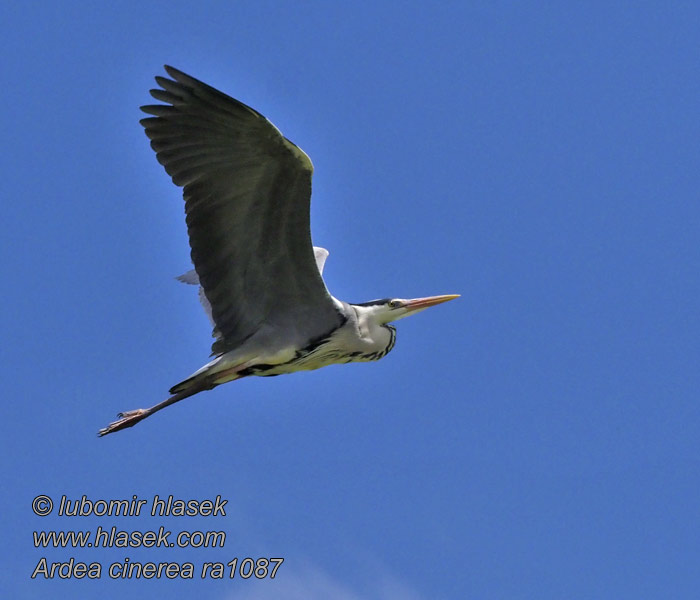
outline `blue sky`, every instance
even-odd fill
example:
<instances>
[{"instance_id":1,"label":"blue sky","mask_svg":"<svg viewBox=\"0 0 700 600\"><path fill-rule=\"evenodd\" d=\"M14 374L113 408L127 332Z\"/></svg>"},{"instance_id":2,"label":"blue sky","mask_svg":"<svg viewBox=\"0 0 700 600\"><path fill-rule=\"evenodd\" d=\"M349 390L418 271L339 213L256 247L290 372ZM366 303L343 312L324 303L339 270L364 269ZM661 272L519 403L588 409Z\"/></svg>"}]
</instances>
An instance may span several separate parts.
<instances>
[{"instance_id":1,"label":"blue sky","mask_svg":"<svg viewBox=\"0 0 700 600\"><path fill-rule=\"evenodd\" d=\"M694 598L700 585L699 226L699 7L691 2L486 2L440 3L211 2L201 6L176 0L143 5L4 2L2 20L3 233L0 240L4 296L2 327L4 523L0 593L13 598L200 598L223 600L311 599ZM210 330L193 291L173 278L190 267L181 196L156 161L137 119L163 63L171 64L256 107L311 156L315 166L312 223L314 242L331 250L324 276L334 296L350 301L461 292L462 298L398 323L397 348L378 363L334 367L291 376L242 380L174 406L130 430L99 440L94 433L122 410L152 405L208 358ZM226 562L235 557L285 557L275 580L74 580L29 579L40 557L56 563L72 557L79 561ZM226 518L37 517L30 506L38 494L97 499L165 496L228 499ZM99 526L134 530L223 530L228 535L224 549L37 549L32 542L34 530L94 530Z\"/></svg>"}]
</instances>

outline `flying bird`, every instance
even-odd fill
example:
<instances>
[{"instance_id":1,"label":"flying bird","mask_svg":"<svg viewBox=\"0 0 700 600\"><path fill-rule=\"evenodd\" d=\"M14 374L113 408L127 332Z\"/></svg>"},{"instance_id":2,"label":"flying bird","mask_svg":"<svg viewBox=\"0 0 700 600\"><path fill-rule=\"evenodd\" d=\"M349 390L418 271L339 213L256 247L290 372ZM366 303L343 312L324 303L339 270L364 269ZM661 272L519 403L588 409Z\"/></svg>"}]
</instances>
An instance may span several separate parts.
<instances>
[{"instance_id":1,"label":"flying bird","mask_svg":"<svg viewBox=\"0 0 700 600\"><path fill-rule=\"evenodd\" d=\"M310 158L259 112L179 70L165 66L169 78L155 77L160 88L149 92L160 104L141 106L141 110L151 116L140 121L158 160L177 186L182 186L193 270L179 277L182 282L199 286L199 297L213 325L212 360L170 390L171 397L151 407L119 413L119 418L98 432L100 437L132 426L163 408L198 393L247 376L272 376L344 363L376 361L393 349L397 332L390 323L459 296L443 295L413 299L389 298L356 304L339 301L328 292L322 276L327 250L312 246L310 227L310 204L313 167Z\"/></svg>"}]
</instances>

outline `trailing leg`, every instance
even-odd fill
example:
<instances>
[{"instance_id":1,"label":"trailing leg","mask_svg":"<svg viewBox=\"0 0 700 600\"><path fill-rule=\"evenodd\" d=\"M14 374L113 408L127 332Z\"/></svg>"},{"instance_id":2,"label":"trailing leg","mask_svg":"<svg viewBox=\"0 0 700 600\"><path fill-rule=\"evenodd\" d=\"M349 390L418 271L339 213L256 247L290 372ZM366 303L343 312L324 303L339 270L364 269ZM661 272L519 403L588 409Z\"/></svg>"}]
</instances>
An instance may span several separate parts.
<instances>
[{"instance_id":1,"label":"trailing leg","mask_svg":"<svg viewBox=\"0 0 700 600\"><path fill-rule=\"evenodd\" d=\"M99 430L97 435L101 437L114 432L131 427L156 412L179 401L206 390L213 389L216 384L203 383L199 385L175 394L162 402L147 409L139 409L118 413L119 419L111 423L106 427Z\"/></svg>"}]
</instances>

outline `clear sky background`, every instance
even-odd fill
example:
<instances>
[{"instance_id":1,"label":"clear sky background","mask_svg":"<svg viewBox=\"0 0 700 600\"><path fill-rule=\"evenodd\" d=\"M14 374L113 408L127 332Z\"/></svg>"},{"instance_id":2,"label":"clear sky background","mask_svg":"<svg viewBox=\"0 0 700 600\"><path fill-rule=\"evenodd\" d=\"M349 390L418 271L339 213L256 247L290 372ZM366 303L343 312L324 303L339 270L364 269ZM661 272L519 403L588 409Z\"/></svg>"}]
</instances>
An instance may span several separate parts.
<instances>
[{"instance_id":1,"label":"clear sky background","mask_svg":"<svg viewBox=\"0 0 700 600\"><path fill-rule=\"evenodd\" d=\"M2 233L2 540L0 594L3 598L354 599L696 598L700 584L700 404L699 400L700 136L700 9L696 2L209 2L168 1L147 3L5 2L1 5ZM256 107L311 156L315 166L312 223L314 242L331 250L324 274L332 293L349 302L461 292L462 298L399 322L397 346L385 360L269 379L248 378L178 404L127 431L100 440L94 434L121 410L149 406L208 359L210 329L193 290L173 280L190 266L181 195L157 163L137 120L164 62L173 65ZM226 518L40 518L31 512L33 497L100 499L164 496L228 499ZM224 549L36 549L33 530L94 530L99 526L143 531L153 529L226 531ZM201 563L249 557L285 557L274 580L199 580ZM109 580L107 566L124 560L195 563L196 580ZM40 558L103 563L99 581L29 579Z\"/></svg>"}]
</instances>

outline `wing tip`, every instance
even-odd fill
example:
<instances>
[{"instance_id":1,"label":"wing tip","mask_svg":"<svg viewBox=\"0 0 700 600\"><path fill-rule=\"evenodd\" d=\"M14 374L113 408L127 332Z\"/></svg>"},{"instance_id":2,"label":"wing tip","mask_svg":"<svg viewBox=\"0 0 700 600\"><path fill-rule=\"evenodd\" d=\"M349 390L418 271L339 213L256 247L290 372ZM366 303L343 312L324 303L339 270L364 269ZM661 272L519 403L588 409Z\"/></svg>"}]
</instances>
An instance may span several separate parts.
<instances>
[{"instance_id":1,"label":"wing tip","mask_svg":"<svg viewBox=\"0 0 700 600\"><path fill-rule=\"evenodd\" d=\"M183 283L193 285L199 285L200 281L196 270L192 269L181 275L175 277L175 279Z\"/></svg>"},{"instance_id":2,"label":"wing tip","mask_svg":"<svg viewBox=\"0 0 700 600\"><path fill-rule=\"evenodd\" d=\"M180 70L169 65L164 65L164 68L167 74L171 77L173 81L181 85L192 87L200 87L209 88L210 86ZM172 82L160 76L160 79L172 84ZM159 76L156 76L156 81L162 86L161 82L159 81Z\"/></svg>"},{"instance_id":3,"label":"wing tip","mask_svg":"<svg viewBox=\"0 0 700 600\"><path fill-rule=\"evenodd\" d=\"M186 76L186 74L178 69L167 64L164 64L164 69L169 76L176 80L178 75L179 76L183 76L182 75Z\"/></svg>"}]
</instances>

